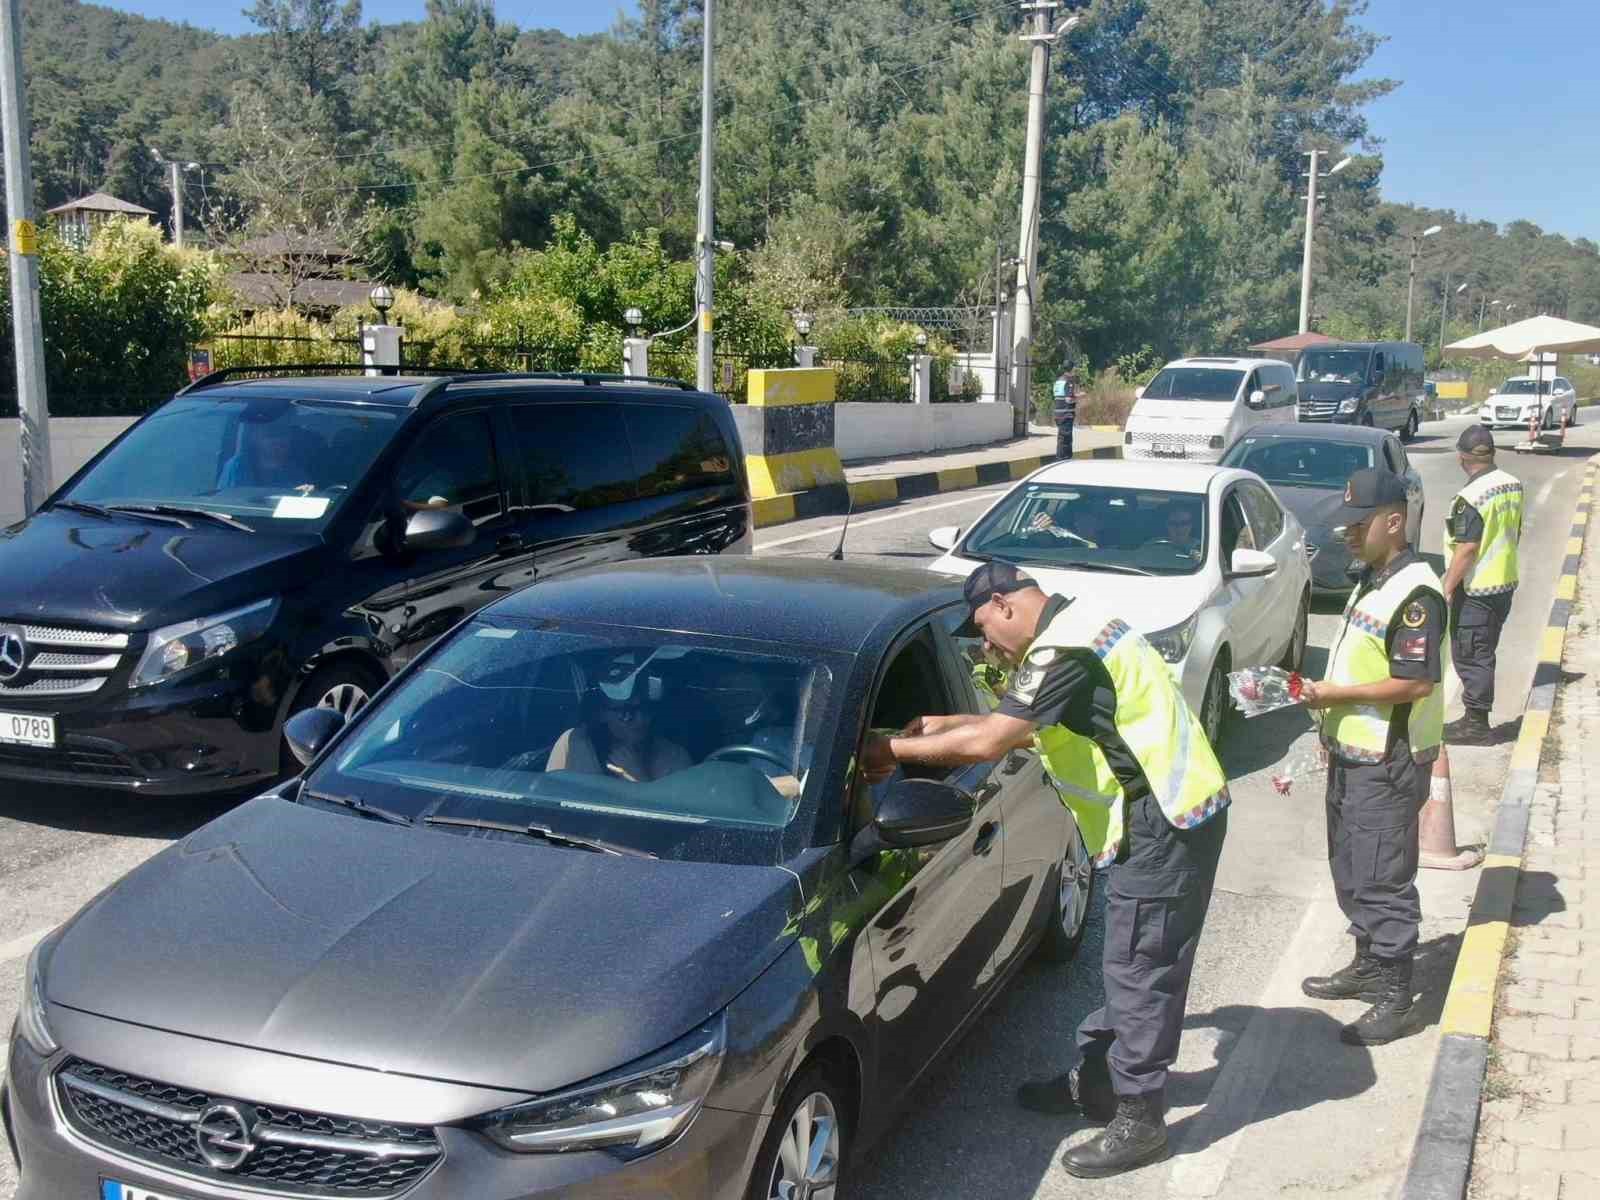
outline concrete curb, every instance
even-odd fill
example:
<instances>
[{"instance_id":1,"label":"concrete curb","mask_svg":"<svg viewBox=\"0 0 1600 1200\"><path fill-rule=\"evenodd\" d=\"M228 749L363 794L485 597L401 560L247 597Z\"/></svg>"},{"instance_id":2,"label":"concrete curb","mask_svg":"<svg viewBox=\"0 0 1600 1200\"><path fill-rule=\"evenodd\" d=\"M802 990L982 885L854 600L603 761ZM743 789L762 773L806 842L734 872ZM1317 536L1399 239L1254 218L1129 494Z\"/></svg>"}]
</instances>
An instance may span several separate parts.
<instances>
[{"instance_id":1,"label":"concrete curb","mask_svg":"<svg viewBox=\"0 0 1600 1200\"><path fill-rule=\"evenodd\" d=\"M992 461L942 470L877 478L833 485L752 501L756 528L765 528L805 519L882 507L947 492L1021 479L1048 463L1058 461L1053 454ZM1075 451L1073 458L1121 459L1121 445Z\"/></svg>"},{"instance_id":2,"label":"concrete curb","mask_svg":"<svg viewBox=\"0 0 1600 1200\"><path fill-rule=\"evenodd\" d=\"M1588 464L1570 529L1566 556L1496 817L1496 821L1441 1017L1441 1040L1421 1120L1399 1200L1462 1200L1466 1196L1486 1069L1496 995L1521 868L1530 809L1561 674L1562 657L1592 505L1599 455Z\"/></svg>"}]
</instances>

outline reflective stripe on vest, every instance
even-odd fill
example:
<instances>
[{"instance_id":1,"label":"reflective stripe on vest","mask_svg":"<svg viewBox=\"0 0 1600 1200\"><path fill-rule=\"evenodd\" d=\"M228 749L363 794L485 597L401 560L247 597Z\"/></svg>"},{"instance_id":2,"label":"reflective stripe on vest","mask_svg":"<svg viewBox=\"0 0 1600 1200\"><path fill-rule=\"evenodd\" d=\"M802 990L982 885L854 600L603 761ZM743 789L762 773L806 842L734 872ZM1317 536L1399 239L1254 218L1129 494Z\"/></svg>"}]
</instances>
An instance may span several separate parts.
<instances>
[{"instance_id":1,"label":"reflective stripe on vest","mask_svg":"<svg viewBox=\"0 0 1600 1200\"><path fill-rule=\"evenodd\" d=\"M1079 600L1062 610L1030 646L1013 682L1013 690L1026 695L1030 679L1039 680L1058 652L1090 649L1104 664L1116 690L1116 729L1141 768L1161 811L1175 828L1191 828L1204 822L1228 802L1225 774L1164 659L1122 620ZM1101 866L1113 860L1124 836L1123 787L1098 744L1058 724L1037 730L1034 743L1065 804L1072 811L1090 853Z\"/></svg>"},{"instance_id":2,"label":"reflective stripe on vest","mask_svg":"<svg viewBox=\"0 0 1600 1200\"><path fill-rule=\"evenodd\" d=\"M1524 511L1524 496L1521 482L1497 468L1470 481L1458 494L1457 501L1464 501L1478 512L1484 526L1477 559L1463 584L1465 593L1474 596L1502 594L1514 590L1519 580L1519 543ZM1444 542L1445 565L1452 560L1456 544L1447 518Z\"/></svg>"},{"instance_id":3,"label":"reflective stripe on vest","mask_svg":"<svg viewBox=\"0 0 1600 1200\"><path fill-rule=\"evenodd\" d=\"M1429 590L1443 603L1442 585L1432 570L1420 560L1400 570L1379 588L1365 594L1353 593L1345 612L1346 620L1333 653L1328 682L1340 685L1377 684L1391 677L1386 637L1391 626L1403 618L1402 608L1418 591ZM1383 761L1388 750L1393 705L1347 704L1331 706L1324 716L1321 733L1329 750L1349 761L1372 763ZM1411 704L1407 733L1413 759L1431 761L1442 741L1445 686L1441 680L1427 697Z\"/></svg>"}]
</instances>

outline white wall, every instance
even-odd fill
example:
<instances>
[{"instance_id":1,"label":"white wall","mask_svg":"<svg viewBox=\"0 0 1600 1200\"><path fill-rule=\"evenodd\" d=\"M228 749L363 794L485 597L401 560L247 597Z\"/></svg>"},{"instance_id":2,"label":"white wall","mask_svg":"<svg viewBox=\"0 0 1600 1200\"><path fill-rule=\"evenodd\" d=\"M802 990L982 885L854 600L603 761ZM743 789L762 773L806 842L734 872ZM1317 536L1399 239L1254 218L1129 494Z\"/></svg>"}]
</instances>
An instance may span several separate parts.
<instances>
[{"instance_id":1,"label":"white wall","mask_svg":"<svg viewBox=\"0 0 1600 1200\"><path fill-rule=\"evenodd\" d=\"M60 485L110 441L133 423L134 418L122 417L96 418L53 418L50 423L52 458L52 487ZM0 526L21 518L23 510L19 437L21 423L15 419L0 420Z\"/></svg>"},{"instance_id":2,"label":"white wall","mask_svg":"<svg viewBox=\"0 0 1600 1200\"><path fill-rule=\"evenodd\" d=\"M991 444L1012 438L1012 409L1007 405L975 403L947 403L924 405L880 403L841 403L836 406L836 445L843 462Z\"/></svg>"}]
</instances>

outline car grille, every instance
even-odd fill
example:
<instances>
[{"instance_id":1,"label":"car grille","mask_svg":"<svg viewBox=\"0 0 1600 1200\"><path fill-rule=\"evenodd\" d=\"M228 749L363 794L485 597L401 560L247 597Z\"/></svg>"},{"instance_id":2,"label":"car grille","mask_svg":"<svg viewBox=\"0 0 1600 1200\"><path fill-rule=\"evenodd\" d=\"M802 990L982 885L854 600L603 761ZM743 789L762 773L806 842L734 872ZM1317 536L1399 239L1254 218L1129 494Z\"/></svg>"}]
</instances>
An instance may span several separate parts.
<instances>
[{"instance_id":1,"label":"car grille","mask_svg":"<svg viewBox=\"0 0 1600 1200\"><path fill-rule=\"evenodd\" d=\"M1317 401L1308 401L1299 403L1298 410L1298 419L1303 422L1332 421L1337 414L1338 401L1321 402Z\"/></svg>"},{"instance_id":2,"label":"car grille","mask_svg":"<svg viewBox=\"0 0 1600 1200\"><path fill-rule=\"evenodd\" d=\"M110 779L135 778L138 774L134 764L121 755L112 751L73 747L50 749L0 744L0 768L8 767L28 771L56 772Z\"/></svg>"},{"instance_id":3,"label":"car grille","mask_svg":"<svg viewBox=\"0 0 1600 1200\"><path fill-rule=\"evenodd\" d=\"M0 704L9 697L28 699L82 696L98 692L121 664L130 642L129 634L13 623L0 620L0 637L8 631L20 631L25 643L24 660L21 672L8 680L0 680Z\"/></svg>"},{"instance_id":4,"label":"car grille","mask_svg":"<svg viewBox=\"0 0 1600 1200\"><path fill-rule=\"evenodd\" d=\"M55 1076L62 1111L74 1129L93 1144L163 1167L218 1182L246 1182L258 1188L303 1196L384 1197L406 1190L429 1172L442 1157L442 1148L430 1128L368 1121L237 1101L170 1084L137 1077L79 1060L69 1060ZM237 1167L225 1171L212 1166L201 1152L199 1131L202 1115L219 1103L238 1113L249 1132L245 1140L254 1145Z\"/></svg>"}]
</instances>

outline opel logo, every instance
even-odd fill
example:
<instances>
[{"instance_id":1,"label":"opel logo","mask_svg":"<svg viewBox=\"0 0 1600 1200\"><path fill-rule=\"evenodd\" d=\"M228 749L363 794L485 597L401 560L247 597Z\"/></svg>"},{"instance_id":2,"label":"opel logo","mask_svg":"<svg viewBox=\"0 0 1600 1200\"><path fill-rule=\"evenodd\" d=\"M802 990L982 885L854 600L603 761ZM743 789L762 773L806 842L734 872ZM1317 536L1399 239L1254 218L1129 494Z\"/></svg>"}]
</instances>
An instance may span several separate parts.
<instances>
[{"instance_id":1,"label":"opel logo","mask_svg":"<svg viewBox=\"0 0 1600 1200\"><path fill-rule=\"evenodd\" d=\"M229 1172L238 1170L257 1147L251 1135L250 1125L239 1109L230 1105L213 1105L202 1112L196 1128L196 1138L199 1152L208 1164L217 1170Z\"/></svg>"},{"instance_id":2,"label":"opel logo","mask_svg":"<svg viewBox=\"0 0 1600 1200\"><path fill-rule=\"evenodd\" d=\"M27 662L27 648L24 636L20 629L8 628L0 631L0 681L8 682L16 679L23 673Z\"/></svg>"}]
</instances>

